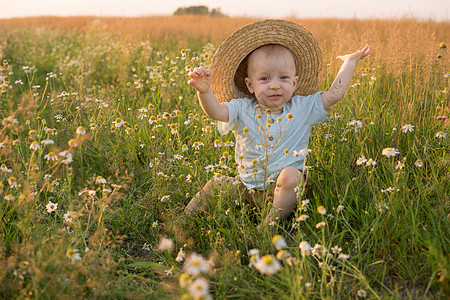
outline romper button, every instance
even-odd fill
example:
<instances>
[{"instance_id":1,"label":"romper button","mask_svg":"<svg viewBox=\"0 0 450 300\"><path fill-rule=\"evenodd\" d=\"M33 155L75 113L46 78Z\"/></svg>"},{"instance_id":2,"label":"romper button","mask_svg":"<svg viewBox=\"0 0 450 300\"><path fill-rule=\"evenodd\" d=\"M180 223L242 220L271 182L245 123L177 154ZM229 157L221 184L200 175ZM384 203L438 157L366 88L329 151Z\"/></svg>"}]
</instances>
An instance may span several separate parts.
<instances>
[{"instance_id":1,"label":"romper button","mask_svg":"<svg viewBox=\"0 0 450 300\"><path fill-rule=\"evenodd\" d=\"M269 138L270 141L273 141L273 137L271 135Z\"/></svg>"}]
</instances>

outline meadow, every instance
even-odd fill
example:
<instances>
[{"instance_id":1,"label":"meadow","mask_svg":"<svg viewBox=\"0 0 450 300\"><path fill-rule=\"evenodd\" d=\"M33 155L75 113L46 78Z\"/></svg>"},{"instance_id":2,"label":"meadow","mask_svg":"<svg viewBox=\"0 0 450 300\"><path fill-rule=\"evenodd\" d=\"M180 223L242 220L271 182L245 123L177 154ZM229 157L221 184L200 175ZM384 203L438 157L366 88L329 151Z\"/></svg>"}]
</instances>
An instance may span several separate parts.
<instances>
[{"instance_id":1,"label":"meadow","mask_svg":"<svg viewBox=\"0 0 450 300\"><path fill-rule=\"evenodd\" d=\"M184 216L184 207L211 176L235 176L234 136L220 136L213 121L202 112L194 89L187 85L187 73L195 66L208 65L215 50L231 32L257 19L180 16L137 18L52 17L0 20L0 177L0 299L361 299L448 299L450 293L449 124L450 22L418 21L413 19L389 20L296 20L314 34L323 51L324 69L321 90L329 88L341 64L334 57L359 49L368 42L373 48L371 55L358 64L352 83L343 100L331 109L328 122L314 127L311 135L307 160L308 188L298 190L299 205L291 217L260 232L256 228L271 204L266 198L253 207L225 192L215 194L209 211L194 218ZM286 149L287 156L303 149Z\"/></svg>"}]
</instances>

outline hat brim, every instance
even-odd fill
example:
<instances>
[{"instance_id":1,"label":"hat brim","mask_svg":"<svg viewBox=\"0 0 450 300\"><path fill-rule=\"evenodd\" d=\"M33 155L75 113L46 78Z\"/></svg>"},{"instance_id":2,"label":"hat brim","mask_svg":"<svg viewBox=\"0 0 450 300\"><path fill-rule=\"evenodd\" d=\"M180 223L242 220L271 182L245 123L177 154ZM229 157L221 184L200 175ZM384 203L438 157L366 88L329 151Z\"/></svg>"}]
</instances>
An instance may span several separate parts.
<instances>
[{"instance_id":1,"label":"hat brim","mask_svg":"<svg viewBox=\"0 0 450 300\"><path fill-rule=\"evenodd\" d=\"M273 44L278 44L290 49L295 56L298 64L297 77L298 75L298 83L293 95L309 95L314 93L318 90L322 73L322 54L318 43L311 33L302 26L294 22L283 20L274 20L270 19L253 23L239 29L229 36L219 47L214 54L210 68L212 72L212 80L211 87L214 94L219 102L226 102L236 98L251 96L245 84L246 70L238 69L242 61L254 50L264 45Z\"/></svg>"}]
</instances>

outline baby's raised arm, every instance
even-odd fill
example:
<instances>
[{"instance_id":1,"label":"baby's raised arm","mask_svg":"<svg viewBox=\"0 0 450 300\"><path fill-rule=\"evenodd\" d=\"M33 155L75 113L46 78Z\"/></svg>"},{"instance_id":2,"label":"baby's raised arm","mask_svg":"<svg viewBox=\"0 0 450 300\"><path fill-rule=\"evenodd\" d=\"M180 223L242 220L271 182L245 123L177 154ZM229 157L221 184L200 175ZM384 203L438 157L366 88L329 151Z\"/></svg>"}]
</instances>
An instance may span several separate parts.
<instances>
[{"instance_id":1,"label":"baby's raised arm","mask_svg":"<svg viewBox=\"0 0 450 300\"><path fill-rule=\"evenodd\" d=\"M198 97L200 101L200 104L204 112L211 118L219 121L228 122L228 110L227 106L223 103L219 103L212 91L210 86L211 82L212 75L210 70L203 67L195 67L193 71L188 74L190 78L188 84L194 87L197 91Z\"/></svg>"},{"instance_id":2,"label":"baby's raised arm","mask_svg":"<svg viewBox=\"0 0 450 300\"><path fill-rule=\"evenodd\" d=\"M329 90L321 94L322 101L325 109L329 108L340 100L344 95L351 81L356 64L359 60L369 55L371 48L368 44L364 48L353 53L336 57L344 62L339 71L336 77Z\"/></svg>"}]
</instances>

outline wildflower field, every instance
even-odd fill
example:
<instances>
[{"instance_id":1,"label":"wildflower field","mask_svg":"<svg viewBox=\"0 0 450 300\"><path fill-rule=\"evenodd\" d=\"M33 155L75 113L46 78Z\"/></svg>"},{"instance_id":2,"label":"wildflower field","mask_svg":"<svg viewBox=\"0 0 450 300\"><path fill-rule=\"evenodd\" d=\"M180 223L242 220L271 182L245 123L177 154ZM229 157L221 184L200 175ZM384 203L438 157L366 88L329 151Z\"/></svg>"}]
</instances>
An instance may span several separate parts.
<instances>
[{"instance_id":1,"label":"wildflower field","mask_svg":"<svg viewBox=\"0 0 450 300\"><path fill-rule=\"evenodd\" d=\"M187 73L195 66L208 65L215 50L230 33L256 19L185 17L116 18L45 18L0 20L0 299L65 299L181 299L444 299L450 296L450 236L449 177L450 155L449 128L450 22L420 22L413 19L395 20L294 20L311 30L323 50L324 68L321 90L328 89L341 65L334 57L356 50L369 43L373 49L371 55L359 63L351 85L344 98L329 112L329 121L313 128L308 149L283 149L287 155L307 155L307 187L298 187L299 206L288 220L272 222L260 233L256 228L272 204L266 197L253 206L224 192L216 194L208 211L193 219L184 215L184 207L211 176L235 176L234 136L220 136L215 123L202 112L194 89L187 85Z\"/></svg>"}]
</instances>

